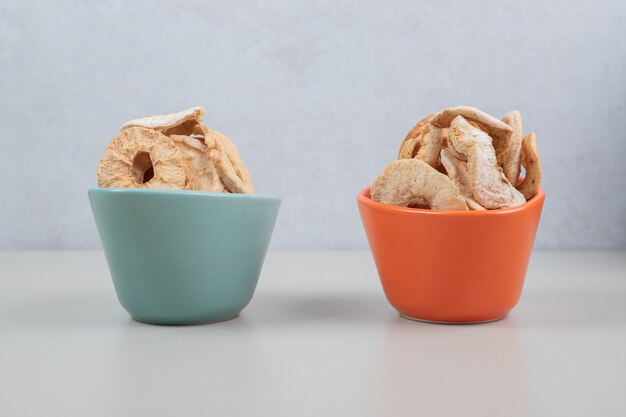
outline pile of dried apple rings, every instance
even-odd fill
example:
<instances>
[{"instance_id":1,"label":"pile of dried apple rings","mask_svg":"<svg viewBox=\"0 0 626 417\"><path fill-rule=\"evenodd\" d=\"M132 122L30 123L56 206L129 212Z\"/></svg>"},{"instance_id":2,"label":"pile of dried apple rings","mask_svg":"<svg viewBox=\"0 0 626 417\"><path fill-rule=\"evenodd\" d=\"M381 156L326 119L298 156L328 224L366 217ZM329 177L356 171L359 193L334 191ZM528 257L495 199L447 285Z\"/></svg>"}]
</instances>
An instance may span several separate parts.
<instances>
[{"instance_id":1,"label":"pile of dried apple rings","mask_svg":"<svg viewBox=\"0 0 626 417\"><path fill-rule=\"evenodd\" d=\"M445 109L424 118L410 130L400 147L398 159L387 166L371 185L370 191L372 200L392 205L440 210L484 210L508 208L523 204L534 196L540 188L542 175L540 158L534 132L523 136L521 115L519 111L512 111L504 115L500 120L474 107L461 106ZM524 179L520 178L522 167L525 171Z\"/></svg>"}]
</instances>

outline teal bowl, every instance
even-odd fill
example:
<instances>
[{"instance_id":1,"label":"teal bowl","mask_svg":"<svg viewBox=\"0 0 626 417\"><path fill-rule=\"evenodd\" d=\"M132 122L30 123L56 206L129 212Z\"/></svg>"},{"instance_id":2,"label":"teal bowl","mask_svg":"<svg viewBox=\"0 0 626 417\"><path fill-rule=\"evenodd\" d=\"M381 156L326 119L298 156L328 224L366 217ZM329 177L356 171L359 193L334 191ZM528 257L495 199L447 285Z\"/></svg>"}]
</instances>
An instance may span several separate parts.
<instances>
[{"instance_id":1,"label":"teal bowl","mask_svg":"<svg viewBox=\"0 0 626 417\"><path fill-rule=\"evenodd\" d=\"M281 199L266 196L186 191L131 189L91 189L88 193L94 217L117 295L121 304L135 320L155 324L195 324L221 321L236 317L250 301L256 287L274 227Z\"/></svg>"}]
</instances>

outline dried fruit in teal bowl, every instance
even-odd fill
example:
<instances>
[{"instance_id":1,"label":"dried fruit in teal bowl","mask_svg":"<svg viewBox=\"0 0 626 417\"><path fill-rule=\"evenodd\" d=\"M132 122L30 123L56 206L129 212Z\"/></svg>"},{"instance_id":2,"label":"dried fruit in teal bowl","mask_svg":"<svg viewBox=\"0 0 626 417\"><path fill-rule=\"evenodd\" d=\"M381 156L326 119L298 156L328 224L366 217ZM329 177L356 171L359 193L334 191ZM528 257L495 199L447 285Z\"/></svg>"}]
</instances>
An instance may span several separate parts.
<instances>
[{"instance_id":1,"label":"dried fruit in teal bowl","mask_svg":"<svg viewBox=\"0 0 626 417\"><path fill-rule=\"evenodd\" d=\"M255 290L274 227L281 199L259 195L140 189L91 189L88 193L99 234L119 301L135 320L155 324L198 324L225 320L237 316L250 301Z\"/></svg>"}]
</instances>

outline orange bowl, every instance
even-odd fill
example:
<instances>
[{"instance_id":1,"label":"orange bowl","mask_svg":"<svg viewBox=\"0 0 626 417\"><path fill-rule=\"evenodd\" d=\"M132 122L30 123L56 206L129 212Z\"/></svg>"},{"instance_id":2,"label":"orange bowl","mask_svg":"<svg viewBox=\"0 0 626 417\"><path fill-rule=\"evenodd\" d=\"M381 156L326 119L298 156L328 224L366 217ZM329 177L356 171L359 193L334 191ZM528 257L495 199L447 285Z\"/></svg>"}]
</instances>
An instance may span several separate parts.
<instances>
[{"instance_id":1,"label":"orange bowl","mask_svg":"<svg viewBox=\"0 0 626 417\"><path fill-rule=\"evenodd\" d=\"M506 209L482 211L439 211L393 206L372 201L368 187L358 194L357 201L362 221L385 294L389 302L402 316L417 320L448 323L470 323L494 321L505 317L516 305L520 297L545 197L542 189L522 206Z\"/></svg>"}]
</instances>

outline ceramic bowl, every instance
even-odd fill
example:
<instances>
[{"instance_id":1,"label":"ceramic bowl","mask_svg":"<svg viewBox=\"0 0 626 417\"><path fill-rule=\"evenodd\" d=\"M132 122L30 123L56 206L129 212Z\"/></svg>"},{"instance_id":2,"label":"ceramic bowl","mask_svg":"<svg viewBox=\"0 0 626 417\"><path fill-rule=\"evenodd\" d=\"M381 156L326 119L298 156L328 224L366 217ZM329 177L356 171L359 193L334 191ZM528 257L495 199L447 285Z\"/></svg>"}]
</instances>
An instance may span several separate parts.
<instances>
[{"instance_id":1,"label":"ceramic bowl","mask_svg":"<svg viewBox=\"0 0 626 417\"><path fill-rule=\"evenodd\" d=\"M515 307L520 297L545 197L542 190L523 205L507 209L480 211L439 211L401 207L374 202L367 187L358 194L357 201L364 227L383 288L388 301L403 316L416 320L450 323L468 323L494 321L505 317Z\"/></svg>"},{"instance_id":2,"label":"ceramic bowl","mask_svg":"<svg viewBox=\"0 0 626 417\"><path fill-rule=\"evenodd\" d=\"M251 300L259 277L273 230L280 203L278 198L257 195L140 189L91 189L88 193L99 234L119 301L132 317L138 321L156 324L193 324L220 321L235 317Z\"/></svg>"}]
</instances>

